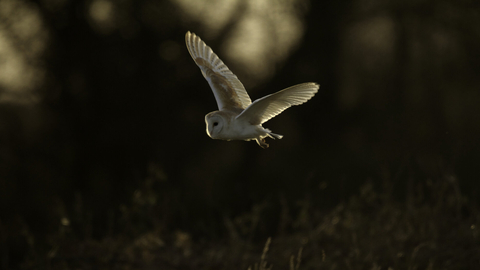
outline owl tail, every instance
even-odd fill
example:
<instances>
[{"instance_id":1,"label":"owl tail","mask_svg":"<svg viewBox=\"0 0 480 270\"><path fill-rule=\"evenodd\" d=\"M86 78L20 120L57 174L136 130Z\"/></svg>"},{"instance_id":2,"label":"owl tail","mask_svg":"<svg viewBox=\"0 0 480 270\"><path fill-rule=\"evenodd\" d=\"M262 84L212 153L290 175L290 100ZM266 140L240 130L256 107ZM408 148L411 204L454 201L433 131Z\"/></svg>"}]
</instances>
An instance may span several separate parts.
<instances>
[{"instance_id":1,"label":"owl tail","mask_svg":"<svg viewBox=\"0 0 480 270\"><path fill-rule=\"evenodd\" d=\"M273 133L269 130L268 131L267 136L271 137L269 138L278 139L282 139L283 137L283 135L281 135Z\"/></svg>"}]
</instances>

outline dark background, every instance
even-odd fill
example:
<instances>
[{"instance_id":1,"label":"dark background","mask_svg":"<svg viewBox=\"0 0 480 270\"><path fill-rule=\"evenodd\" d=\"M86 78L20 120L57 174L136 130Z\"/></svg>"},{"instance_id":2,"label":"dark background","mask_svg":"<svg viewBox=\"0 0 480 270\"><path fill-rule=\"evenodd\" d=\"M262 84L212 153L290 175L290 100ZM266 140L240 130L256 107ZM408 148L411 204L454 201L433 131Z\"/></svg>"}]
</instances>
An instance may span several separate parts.
<instances>
[{"instance_id":1,"label":"dark background","mask_svg":"<svg viewBox=\"0 0 480 270\"><path fill-rule=\"evenodd\" d=\"M478 1L361 1L256 1L223 1L157 1L153 0L35 1L1 0L0 6L0 226L3 268L29 267L25 261L37 264L62 247L124 236L133 239L152 231L166 243L176 243L184 236L194 245L203 241L221 243L233 238L263 244L266 238L293 235L300 229L313 231L317 213L327 213L359 193L363 184L408 208L412 197L438 201L443 194L427 187L439 185L461 197L458 213L466 224L477 217L480 170L480 7ZM196 32L243 82L253 100L295 84L312 81L321 84L318 94L306 104L292 108L263 125L284 136L283 140L269 141L270 148L263 150L254 142L212 140L205 133L204 114L217 109L211 90L188 53L183 40L186 31ZM306 208L312 228L298 228ZM235 46L239 36L244 40L240 48ZM261 220L253 220L259 210Z\"/></svg>"}]
</instances>

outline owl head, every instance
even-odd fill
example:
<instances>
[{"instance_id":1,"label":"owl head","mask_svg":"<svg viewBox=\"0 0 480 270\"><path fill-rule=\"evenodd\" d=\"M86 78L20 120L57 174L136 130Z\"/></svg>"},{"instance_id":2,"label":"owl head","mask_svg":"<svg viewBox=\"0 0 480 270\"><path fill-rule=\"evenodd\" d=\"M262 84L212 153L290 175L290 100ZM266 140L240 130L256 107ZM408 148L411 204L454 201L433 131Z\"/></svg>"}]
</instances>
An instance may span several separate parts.
<instances>
[{"instance_id":1,"label":"owl head","mask_svg":"<svg viewBox=\"0 0 480 270\"><path fill-rule=\"evenodd\" d=\"M206 127L206 131L208 135L209 136L213 139L220 138L220 134L225 124L225 120L223 116L217 112L213 112L208 114L205 116Z\"/></svg>"}]
</instances>

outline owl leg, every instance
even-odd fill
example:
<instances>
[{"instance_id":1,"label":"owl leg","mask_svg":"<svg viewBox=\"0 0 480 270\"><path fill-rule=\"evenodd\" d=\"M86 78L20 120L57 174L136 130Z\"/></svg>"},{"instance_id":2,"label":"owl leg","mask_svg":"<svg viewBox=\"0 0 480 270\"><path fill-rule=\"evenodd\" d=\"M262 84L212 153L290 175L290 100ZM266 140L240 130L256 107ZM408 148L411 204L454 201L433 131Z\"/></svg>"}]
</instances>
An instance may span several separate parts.
<instances>
[{"instance_id":1,"label":"owl leg","mask_svg":"<svg viewBox=\"0 0 480 270\"><path fill-rule=\"evenodd\" d=\"M259 139L257 138L256 140L259 146L263 148L264 149L268 148L269 146L270 145L265 142L265 138L261 138Z\"/></svg>"}]
</instances>

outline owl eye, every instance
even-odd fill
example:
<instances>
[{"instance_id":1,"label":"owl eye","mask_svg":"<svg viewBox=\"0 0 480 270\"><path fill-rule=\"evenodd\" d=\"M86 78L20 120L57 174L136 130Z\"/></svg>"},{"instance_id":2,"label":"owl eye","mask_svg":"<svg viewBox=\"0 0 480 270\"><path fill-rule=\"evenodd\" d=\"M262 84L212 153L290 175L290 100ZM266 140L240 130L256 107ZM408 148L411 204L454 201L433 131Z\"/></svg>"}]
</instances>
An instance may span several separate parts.
<instances>
[{"instance_id":1,"label":"owl eye","mask_svg":"<svg viewBox=\"0 0 480 270\"><path fill-rule=\"evenodd\" d=\"M214 122L213 125L213 126L217 126L218 124L218 122Z\"/></svg>"}]
</instances>

